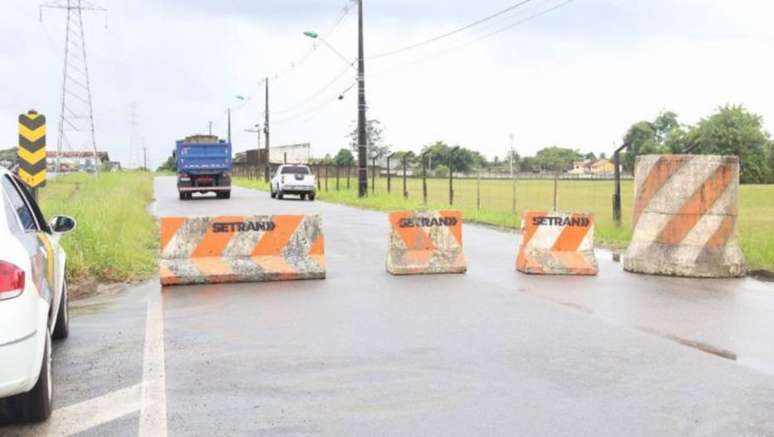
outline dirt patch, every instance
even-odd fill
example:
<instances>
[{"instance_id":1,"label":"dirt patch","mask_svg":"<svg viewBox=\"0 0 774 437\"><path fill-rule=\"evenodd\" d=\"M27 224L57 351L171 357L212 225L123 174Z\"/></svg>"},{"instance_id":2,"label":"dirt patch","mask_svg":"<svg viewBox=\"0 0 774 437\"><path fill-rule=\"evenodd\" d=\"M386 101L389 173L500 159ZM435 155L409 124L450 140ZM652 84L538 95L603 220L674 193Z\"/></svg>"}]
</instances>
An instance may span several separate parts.
<instances>
[{"instance_id":1,"label":"dirt patch","mask_svg":"<svg viewBox=\"0 0 774 437\"><path fill-rule=\"evenodd\" d=\"M95 279L84 280L78 281L69 285L69 298L73 301L82 300L97 296L107 296L116 295L127 289L131 284L122 283L108 284L101 284Z\"/></svg>"}]
</instances>

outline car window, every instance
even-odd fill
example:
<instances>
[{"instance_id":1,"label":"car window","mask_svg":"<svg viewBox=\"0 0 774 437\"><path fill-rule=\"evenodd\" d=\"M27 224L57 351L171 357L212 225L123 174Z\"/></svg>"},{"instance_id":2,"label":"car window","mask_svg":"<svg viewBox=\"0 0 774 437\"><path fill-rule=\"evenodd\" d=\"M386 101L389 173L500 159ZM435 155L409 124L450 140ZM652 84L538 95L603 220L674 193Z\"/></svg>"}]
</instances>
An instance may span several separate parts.
<instances>
[{"instance_id":1,"label":"car window","mask_svg":"<svg viewBox=\"0 0 774 437\"><path fill-rule=\"evenodd\" d=\"M21 196L25 199L27 204L30 208L38 225L38 229L42 231L47 233L51 233L50 229L46 221L44 216L37 203L26 186L22 183L20 181L16 180L14 185L16 186L17 190Z\"/></svg>"},{"instance_id":2,"label":"car window","mask_svg":"<svg viewBox=\"0 0 774 437\"><path fill-rule=\"evenodd\" d=\"M297 174L306 175L310 173L308 168L306 167L284 167L282 170L282 174Z\"/></svg>"},{"instance_id":3,"label":"car window","mask_svg":"<svg viewBox=\"0 0 774 437\"><path fill-rule=\"evenodd\" d=\"M6 222L8 227L12 234L17 234L22 232L20 225L15 212L9 201L7 199L3 199L1 205L4 212Z\"/></svg>"},{"instance_id":4,"label":"car window","mask_svg":"<svg viewBox=\"0 0 774 437\"><path fill-rule=\"evenodd\" d=\"M6 197L11 205L22 226L25 231L37 231L38 229L33 212L29 209L21 196L9 178L6 176L2 178L2 187Z\"/></svg>"}]
</instances>

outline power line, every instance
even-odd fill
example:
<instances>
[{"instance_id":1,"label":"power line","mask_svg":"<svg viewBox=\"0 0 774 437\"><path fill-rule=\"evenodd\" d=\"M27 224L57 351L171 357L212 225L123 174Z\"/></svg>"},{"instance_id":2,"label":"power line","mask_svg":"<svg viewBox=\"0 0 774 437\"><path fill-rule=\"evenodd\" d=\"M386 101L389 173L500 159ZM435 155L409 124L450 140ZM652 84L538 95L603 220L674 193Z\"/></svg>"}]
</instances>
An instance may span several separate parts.
<instances>
[{"instance_id":1,"label":"power line","mask_svg":"<svg viewBox=\"0 0 774 437\"><path fill-rule=\"evenodd\" d=\"M372 60L394 55L430 44L459 33L474 27L498 17L514 10L529 3L534 0L522 0L508 7L493 14L475 21L459 28L420 42L400 48L374 55L366 58L368 60Z\"/></svg>"},{"instance_id":2,"label":"power line","mask_svg":"<svg viewBox=\"0 0 774 437\"><path fill-rule=\"evenodd\" d=\"M458 50L460 50L484 40L495 36L506 31L525 24L536 19L546 15L551 12L566 6L575 0L566 0L548 8L527 16L487 34L450 48L425 56L418 58L406 63L400 64L394 67L386 70L379 71L374 75L380 76L408 66L417 64L442 57Z\"/></svg>"}]
</instances>

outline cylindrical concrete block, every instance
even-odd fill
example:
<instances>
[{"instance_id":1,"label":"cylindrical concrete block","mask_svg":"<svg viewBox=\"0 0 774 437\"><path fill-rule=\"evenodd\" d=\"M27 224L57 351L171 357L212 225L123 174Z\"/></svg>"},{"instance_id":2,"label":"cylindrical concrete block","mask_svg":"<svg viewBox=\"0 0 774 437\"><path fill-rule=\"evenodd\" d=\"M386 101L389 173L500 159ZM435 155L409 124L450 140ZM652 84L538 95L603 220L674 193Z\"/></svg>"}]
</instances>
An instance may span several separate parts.
<instances>
[{"instance_id":1,"label":"cylindrical concrete block","mask_svg":"<svg viewBox=\"0 0 774 437\"><path fill-rule=\"evenodd\" d=\"M734 156L688 155L645 155L637 157L635 169L635 200L633 220L634 231L632 240L624 258L624 267L626 271L650 274L709 278L738 277L746 275L746 264L736 237L739 183L739 158Z\"/></svg>"}]
</instances>

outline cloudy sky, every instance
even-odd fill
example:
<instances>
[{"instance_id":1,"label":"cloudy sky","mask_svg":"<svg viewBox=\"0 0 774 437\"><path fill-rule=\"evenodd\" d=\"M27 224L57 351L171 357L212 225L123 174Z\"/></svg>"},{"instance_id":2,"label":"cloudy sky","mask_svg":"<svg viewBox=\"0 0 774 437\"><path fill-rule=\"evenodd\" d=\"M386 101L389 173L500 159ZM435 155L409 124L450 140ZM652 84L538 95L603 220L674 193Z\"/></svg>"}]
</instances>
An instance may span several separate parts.
<instances>
[{"instance_id":1,"label":"cloudy sky","mask_svg":"<svg viewBox=\"0 0 774 437\"><path fill-rule=\"evenodd\" d=\"M610 152L633 121L652 118L663 108L677 112L684 123L693 123L722 104L738 103L763 116L770 130L774 121L773 54L774 30L770 25L774 4L761 0L573 0L532 0L500 17L431 44L389 56L375 57L453 30L515 4L516 0L365 0L368 116L382 121L386 142L398 150L416 149L437 139L479 150L489 157L506 154L511 133L518 151L528 155L547 145L562 145L587 151ZM348 60L356 57L356 9L346 0L93 0L110 12L84 14L99 149L126 164L130 159L131 106L137 106L137 144L145 143L154 166L168 156L176 138L207 130L211 120L215 134L226 135L226 108L233 107L233 141L237 152L255 146L255 134L244 132L263 117L262 77L271 77L272 145L310 141L317 157L344 147L356 116L355 72L329 48L303 36L303 30L317 31ZM61 10L45 10L40 20L37 0L4 0L0 27L0 147L16 144L16 116L31 107L49 116L49 145L55 146L56 119L59 113L65 14Z\"/></svg>"}]
</instances>

